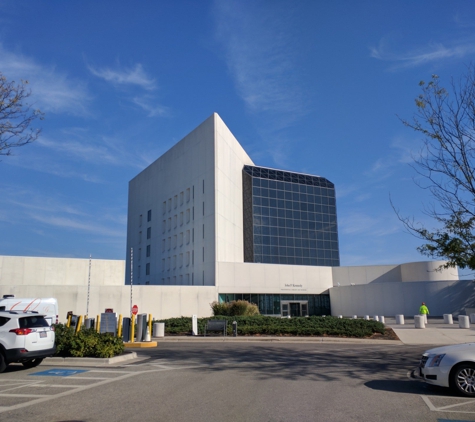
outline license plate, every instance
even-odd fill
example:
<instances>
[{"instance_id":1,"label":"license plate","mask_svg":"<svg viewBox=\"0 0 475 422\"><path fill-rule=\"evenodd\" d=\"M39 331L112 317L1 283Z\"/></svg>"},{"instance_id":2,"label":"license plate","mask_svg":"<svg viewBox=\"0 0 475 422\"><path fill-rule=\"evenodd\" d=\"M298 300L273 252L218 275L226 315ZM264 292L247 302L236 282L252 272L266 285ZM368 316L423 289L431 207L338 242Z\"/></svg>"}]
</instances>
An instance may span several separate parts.
<instances>
[{"instance_id":1,"label":"license plate","mask_svg":"<svg viewBox=\"0 0 475 422\"><path fill-rule=\"evenodd\" d=\"M44 338L47 337L47 332L44 331L39 333L40 334L40 338Z\"/></svg>"}]
</instances>

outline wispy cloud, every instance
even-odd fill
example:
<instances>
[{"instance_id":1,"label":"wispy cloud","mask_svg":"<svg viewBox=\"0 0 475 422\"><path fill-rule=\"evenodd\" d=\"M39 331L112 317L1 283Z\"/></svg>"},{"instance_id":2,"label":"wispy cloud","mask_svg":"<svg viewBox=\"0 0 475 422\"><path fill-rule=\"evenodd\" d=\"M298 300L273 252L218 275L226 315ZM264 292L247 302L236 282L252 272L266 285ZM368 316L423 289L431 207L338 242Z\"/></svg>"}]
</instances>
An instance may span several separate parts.
<instances>
[{"instance_id":1,"label":"wispy cloud","mask_svg":"<svg viewBox=\"0 0 475 422\"><path fill-rule=\"evenodd\" d=\"M89 219L88 221L56 216L49 216L34 214L33 213L29 215L32 219L51 226L59 227L82 232L91 233L98 235L111 236L121 238L125 235L122 227L117 229L112 229L100 224L95 223Z\"/></svg>"},{"instance_id":2,"label":"wispy cloud","mask_svg":"<svg viewBox=\"0 0 475 422\"><path fill-rule=\"evenodd\" d=\"M347 215L342 218L339 218L338 224L340 233L347 235L364 234L369 237L383 237L401 231L401 226L395 216L396 215L376 216L359 212L355 212Z\"/></svg>"},{"instance_id":3,"label":"wispy cloud","mask_svg":"<svg viewBox=\"0 0 475 422\"><path fill-rule=\"evenodd\" d=\"M0 214L18 222L23 223L35 221L43 224L86 233L92 233L99 235L122 238L124 236L125 218L104 208L97 209L96 215L91 215L89 211L84 211L88 204L73 201L72 198L66 198L59 196L54 196L26 189L18 189L14 186L4 186L0 191L3 199ZM44 230L45 226L37 225L34 230Z\"/></svg>"},{"instance_id":4,"label":"wispy cloud","mask_svg":"<svg viewBox=\"0 0 475 422\"><path fill-rule=\"evenodd\" d=\"M95 68L89 64L88 68L92 74L114 85L129 85L138 86L146 90L151 91L156 90L156 85L155 80L146 74L141 64L137 64L132 68L121 68L118 65L116 69L108 68Z\"/></svg>"},{"instance_id":5,"label":"wispy cloud","mask_svg":"<svg viewBox=\"0 0 475 422\"><path fill-rule=\"evenodd\" d=\"M100 68L96 68L88 64L89 71L97 77L102 79L111 84L115 87L123 89L128 95L128 100L135 105L146 112L148 117L164 117L169 115L169 109L158 103L157 96L151 93L157 90L156 80L145 72L143 65L139 63L131 68L124 68L118 65L114 68L106 67ZM138 92L138 89L146 90L145 94Z\"/></svg>"},{"instance_id":6,"label":"wispy cloud","mask_svg":"<svg viewBox=\"0 0 475 422\"><path fill-rule=\"evenodd\" d=\"M165 116L169 115L169 110L167 107L155 104L155 98L148 96L137 96L132 99L132 101L141 108L148 113L148 117Z\"/></svg>"},{"instance_id":7,"label":"wispy cloud","mask_svg":"<svg viewBox=\"0 0 475 422\"><path fill-rule=\"evenodd\" d=\"M391 63L390 70L394 70L406 68L415 67L429 63L440 62L447 60L462 59L475 53L475 41L471 40L467 41L462 41L450 44L448 43L431 43L425 46L422 46L408 52L400 53L393 52L388 46L387 40L382 39L377 47L370 47L370 56L376 59Z\"/></svg>"},{"instance_id":8,"label":"wispy cloud","mask_svg":"<svg viewBox=\"0 0 475 422\"><path fill-rule=\"evenodd\" d=\"M32 99L36 106L45 112L50 112L60 114L64 113L74 115L84 116L89 114L88 108L91 97L86 86L83 82L70 78L66 74L56 70L54 66L48 66L41 64L30 58L20 53L11 52L7 50L0 43L0 68L3 74L10 80L20 81L21 80L28 80L30 84L32 92Z\"/></svg>"},{"instance_id":9,"label":"wispy cloud","mask_svg":"<svg viewBox=\"0 0 475 422\"><path fill-rule=\"evenodd\" d=\"M227 1L215 1L214 5L217 27L217 38L224 48L226 62L234 81L238 93L252 112L289 113L295 116L303 113L305 109L302 91L298 81L298 72L292 61L292 41L284 29L283 15L275 11L280 7L273 3L268 5L266 10L255 10L258 6L253 2Z\"/></svg>"}]
</instances>

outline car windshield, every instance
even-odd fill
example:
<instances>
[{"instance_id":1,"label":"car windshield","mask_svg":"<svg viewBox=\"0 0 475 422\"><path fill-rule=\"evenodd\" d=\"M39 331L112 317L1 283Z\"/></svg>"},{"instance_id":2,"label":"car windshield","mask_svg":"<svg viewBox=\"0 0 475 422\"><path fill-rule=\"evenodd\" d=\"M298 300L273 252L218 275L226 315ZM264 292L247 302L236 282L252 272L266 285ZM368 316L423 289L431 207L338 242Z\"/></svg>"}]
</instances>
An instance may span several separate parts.
<instances>
[{"instance_id":1,"label":"car windshield","mask_svg":"<svg viewBox=\"0 0 475 422\"><path fill-rule=\"evenodd\" d=\"M50 326L43 316L29 316L27 317L23 317L19 319L19 322L20 328L31 328L46 327Z\"/></svg>"}]
</instances>

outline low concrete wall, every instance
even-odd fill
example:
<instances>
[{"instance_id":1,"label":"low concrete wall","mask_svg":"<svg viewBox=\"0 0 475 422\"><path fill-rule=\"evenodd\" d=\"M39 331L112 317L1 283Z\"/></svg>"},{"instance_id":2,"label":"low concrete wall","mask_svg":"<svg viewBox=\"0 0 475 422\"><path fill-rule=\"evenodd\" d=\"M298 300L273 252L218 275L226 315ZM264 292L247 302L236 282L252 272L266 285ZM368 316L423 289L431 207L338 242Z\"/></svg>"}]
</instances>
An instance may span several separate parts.
<instances>
[{"instance_id":1,"label":"low concrete wall","mask_svg":"<svg viewBox=\"0 0 475 422\"><path fill-rule=\"evenodd\" d=\"M357 285L373 283L404 282L417 282L459 280L458 269L438 269L445 263L444 261L422 261L395 265L358 266L342 267L332 267L333 287L342 286Z\"/></svg>"},{"instance_id":2,"label":"low concrete wall","mask_svg":"<svg viewBox=\"0 0 475 422\"><path fill-rule=\"evenodd\" d=\"M343 315L347 316L356 315L378 315L393 316L399 314L410 316L417 314L422 301L426 302L432 316L442 316L446 313L455 315L465 314L465 308L475 306L475 285L470 281L430 281L428 282L415 282L373 283L361 285L334 287L330 289L330 295L332 315Z\"/></svg>"},{"instance_id":3,"label":"low concrete wall","mask_svg":"<svg viewBox=\"0 0 475 422\"><path fill-rule=\"evenodd\" d=\"M159 319L186 316L191 317L194 313L200 317L207 317L211 315L210 303L218 299L216 287L190 286L133 286L133 292L132 299L133 305L137 305L140 313L152 314L155 319ZM78 315L86 315L88 286L60 286L56 285L42 286L20 285L18 286L0 286L0 295L13 294L17 297L54 297L58 299L59 313L59 322L65 322L67 312L71 311ZM115 312L130 317L130 308L131 290L130 286L91 286L89 294L89 317L93 317L103 312L107 308L113 308Z\"/></svg>"}]
</instances>

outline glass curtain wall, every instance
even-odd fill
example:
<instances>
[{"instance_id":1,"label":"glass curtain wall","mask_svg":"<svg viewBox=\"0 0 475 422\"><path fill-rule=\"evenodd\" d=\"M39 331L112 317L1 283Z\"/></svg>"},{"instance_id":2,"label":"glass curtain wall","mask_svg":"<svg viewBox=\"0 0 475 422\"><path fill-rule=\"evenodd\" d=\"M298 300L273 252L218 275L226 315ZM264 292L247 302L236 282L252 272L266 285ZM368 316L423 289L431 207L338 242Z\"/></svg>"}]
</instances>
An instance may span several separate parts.
<instances>
[{"instance_id":1,"label":"glass curtain wall","mask_svg":"<svg viewBox=\"0 0 475 422\"><path fill-rule=\"evenodd\" d=\"M243 166L244 262L322 266L340 266L335 193L334 184L322 177L301 174L252 166Z\"/></svg>"},{"instance_id":2,"label":"glass curtain wall","mask_svg":"<svg viewBox=\"0 0 475 422\"><path fill-rule=\"evenodd\" d=\"M263 315L281 315L281 301L308 301L308 315L312 316L331 315L330 299L329 295L321 294L322 295L288 294L224 294L219 294L219 303L241 300L246 300L259 306L259 312Z\"/></svg>"}]
</instances>

